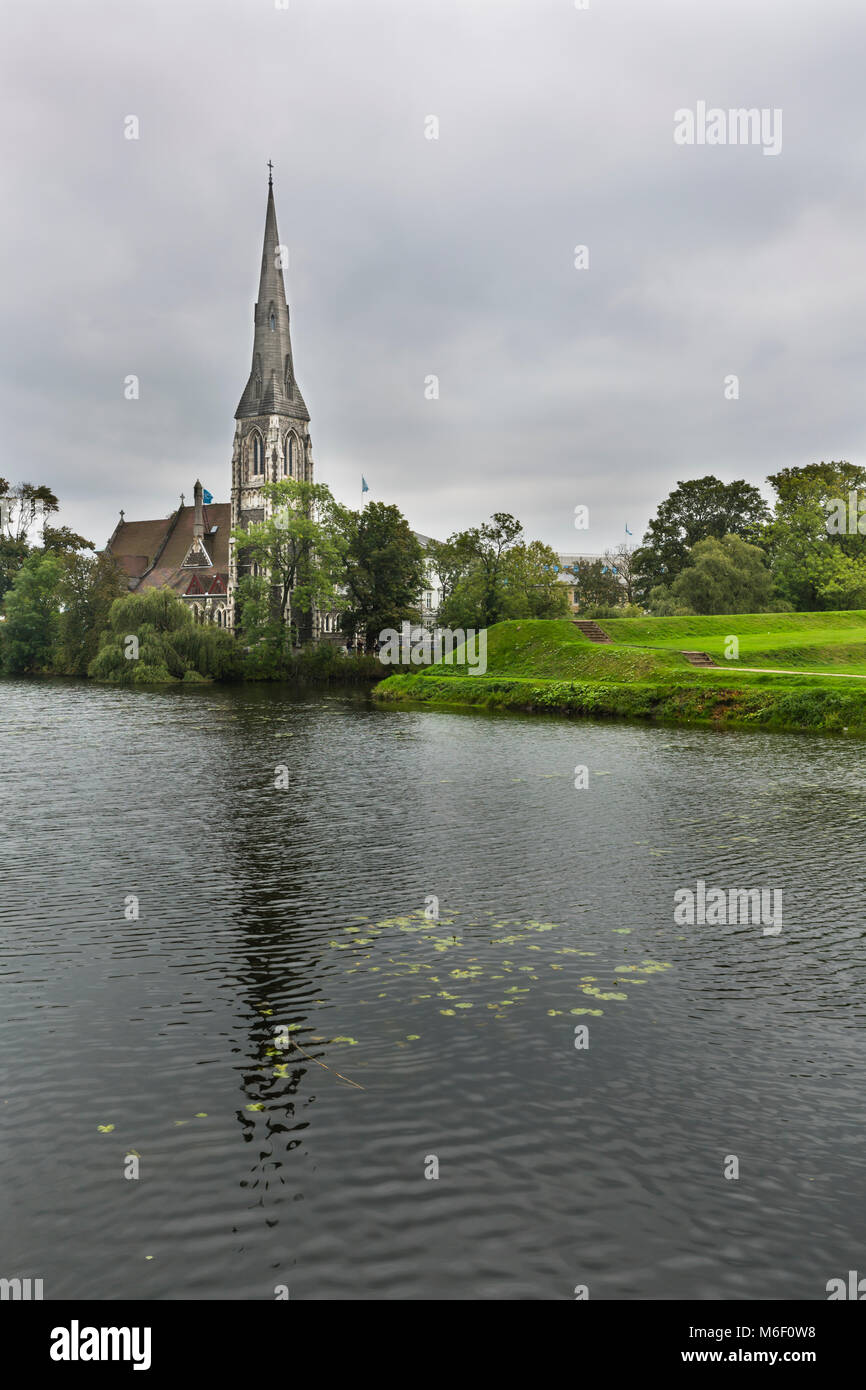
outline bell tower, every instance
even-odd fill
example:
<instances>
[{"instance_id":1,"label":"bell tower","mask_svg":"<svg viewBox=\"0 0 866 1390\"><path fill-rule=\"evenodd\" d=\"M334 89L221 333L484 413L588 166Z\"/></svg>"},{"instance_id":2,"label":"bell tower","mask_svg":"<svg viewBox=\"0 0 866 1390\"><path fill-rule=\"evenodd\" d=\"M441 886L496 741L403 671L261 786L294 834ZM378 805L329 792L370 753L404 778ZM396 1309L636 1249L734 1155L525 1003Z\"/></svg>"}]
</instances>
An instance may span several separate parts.
<instances>
[{"instance_id":1,"label":"bell tower","mask_svg":"<svg viewBox=\"0 0 866 1390\"><path fill-rule=\"evenodd\" d=\"M262 493L263 484L286 478L313 482L313 464L309 426L309 414L295 378L290 335L290 319L283 274L288 252L279 240L273 191L272 166L269 162L268 194L258 296L254 312L254 340L250 375L234 416L236 421L232 459L231 528L263 520L271 514L271 505ZM249 570L230 541L228 605L230 626L235 627L237 583Z\"/></svg>"}]
</instances>

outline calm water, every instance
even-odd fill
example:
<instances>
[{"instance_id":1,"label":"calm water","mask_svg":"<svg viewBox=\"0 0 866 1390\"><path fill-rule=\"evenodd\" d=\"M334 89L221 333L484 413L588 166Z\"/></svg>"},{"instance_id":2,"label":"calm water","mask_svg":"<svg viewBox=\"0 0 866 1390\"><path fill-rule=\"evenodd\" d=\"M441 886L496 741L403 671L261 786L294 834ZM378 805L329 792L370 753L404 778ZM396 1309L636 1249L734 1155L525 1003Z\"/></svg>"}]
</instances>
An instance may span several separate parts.
<instances>
[{"instance_id":1,"label":"calm water","mask_svg":"<svg viewBox=\"0 0 866 1390\"><path fill-rule=\"evenodd\" d=\"M362 697L293 696L271 688L125 693L77 684L0 683L0 745L3 771L0 1275L42 1277L47 1297L272 1299L279 1284L294 1298L570 1299L579 1283L595 1298L824 1299L827 1279L866 1268L864 1137L864 860L866 747L854 742L371 707ZM778 938L753 927L675 926L673 892L700 879L726 887L782 886L785 922ZM280 1027L310 1055L274 1046ZM590 789L574 789L575 765L589 766ZM739 1157L739 1181L723 1177L726 1154ZM129 1152L140 1155L140 1178L123 1177ZM439 898L439 924L424 918L427 896ZM589 1050L573 1046L579 1025L589 1025ZM276 766L288 768L288 789L274 789Z\"/></svg>"}]
</instances>

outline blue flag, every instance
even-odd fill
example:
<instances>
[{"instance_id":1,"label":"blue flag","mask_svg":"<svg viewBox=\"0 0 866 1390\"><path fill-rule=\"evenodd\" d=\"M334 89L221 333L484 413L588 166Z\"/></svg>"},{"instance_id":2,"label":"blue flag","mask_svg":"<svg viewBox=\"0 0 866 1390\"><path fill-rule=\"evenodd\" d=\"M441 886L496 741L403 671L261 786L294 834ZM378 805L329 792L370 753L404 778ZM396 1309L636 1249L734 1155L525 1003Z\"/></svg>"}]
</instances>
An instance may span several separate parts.
<instances>
[{"instance_id":1,"label":"blue flag","mask_svg":"<svg viewBox=\"0 0 866 1390\"><path fill-rule=\"evenodd\" d=\"M213 501L213 496L207 489L203 489L203 501L205 505L210 505Z\"/></svg>"},{"instance_id":2,"label":"blue flag","mask_svg":"<svg viewBox=\"0 0 866 1390\"><path fill-rule=\"evenodd\" d=\"M369 487L365 479L362 474L362 494L369 491Z\"/></svg>"}]
</instances>

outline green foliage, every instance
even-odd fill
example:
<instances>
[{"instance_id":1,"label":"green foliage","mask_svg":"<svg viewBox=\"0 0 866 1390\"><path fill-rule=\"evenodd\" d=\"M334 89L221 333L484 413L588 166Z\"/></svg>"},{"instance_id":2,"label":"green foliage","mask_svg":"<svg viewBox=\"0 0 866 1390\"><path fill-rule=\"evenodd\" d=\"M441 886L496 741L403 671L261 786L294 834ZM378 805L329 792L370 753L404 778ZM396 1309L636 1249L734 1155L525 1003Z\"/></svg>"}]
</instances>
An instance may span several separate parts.
<instances>
[{"instance_id":1,"label":"green foliage","mask_svg":"<svg viewBox=\"0 0 866 1390\"><path fill-rule=\"evenodd\" d=\"M342 629L352 639L357 632L364 633L368 652L384 629L398 629L404 620L419 620L418 600L426 581L423 549L398 508L377 502L369 502L362 512L343 510L340 515L343 559L342 575L347 593Z\"/></svg>"},{"instance_id":2,"label":"green foliage","mask_svg":"<svg viewBox=\"0 0 866 1390\"><path fill-rule=\"evenodd\" d=\"M0 531L0 605L2 605L4 597L13 584L17 575L30 552L30 548L26 542L9 536Z\"/></svg>"},{"instance_id":3,"label":"green foliage","mask_svg":"<svg viewBox=\"0 0 866 1390\"><path fill-rule=\"evenodd\" d=\"M43 549L59 554L65 554L78 552L84 550L95 550L94 543L65 526L55 528L45 524L43 528Z\"/></svg>"},{"instance_id":4,"label":"green foliage","mask_svg":"<svg viewBox=\"0 0 866 1390\"><path fill-rule=\"evenodd\" d=\"M58 596L60 609L56 647L53 664L56 671L63 674L84 676L97 653L101 636L107 624L112 603L127 592L126 581L113 557L107 554L89 555L70 550L60 555L61 577Z\"/></svg>"},{"instance_id":5,"label":"green foliage","mask_svg":"<svg viewBox=\"0 0 866 1390\"><path fill-rule=\"evenodd\" d=\"M268 579L269 618L289 625L293 639L298 643L315 607L328 612L342 607L342 600L337 591L342 557L340 513L327 486L289 479L263 484L262 493L273 509L267 520L232 531L241 563L258 565Z\"/></svg>"},{"instance_id":6,"label":"green foliage","mask_svg":"<svg viewBox=\"0 0 866 1390\"><path fill-rule=\"evenodd\" d=\"M772 576L767 568L764 551L731 533L719 539L709 538L694 544L686 564L670 587L671 598L689 611L700 614L759 612L768 604L772 587Z\"/></svg>"},{"instance_id":7,"label":"green foliage","mask_svg":"<svg viewBox=\"0 0 866 1390\"><path fill-rule=\"evenodd\" d=\"M570 611L567 585L558 578L558 555L548 546L539 540L527 544L520 541L508 549L505 555L501 582L505 590L502 603L503 616L507 618L552 619L566 616Z\"/></svg>"},{"instance_id":8,"label":"green foliage","mask_svg":"<svg viewBox=\"0 0 866 1390\"><path fill-rule=\"evenodd\" d=\"M15 577L32 549L26 540L28 528L34 521L40 507L44 517L56 513L59 506L58 499L49 487L23 482L12 487L7 479L0 477L0 498L9 498L15 502L14 515L10 512L0 530L0 605L8 590L12 587ZM45 530L48 536L62 534L58 532L52 533L46 525Z\"/></svg>"},{"instance_id":9,"label":"green foliage","mask_svg":"<svg viewBox=\"0 0 866 1390\"><path fill-rule=\"evenodd\" d=\"M621 605L591 605L581 611L581 617L594 620L626 617L639 618L644 616L644 611L638 604L627 604Z\"/></svg>"},{"instance_id":10,"label":"green foliage","mask_svg":"<svg viewBox=\"0 0 866 1390\"><path fill-rule=\"evenodd\" d=\"M447 542L434 544L430 549L444 591L438 617L440 625L454 629L482 629L509 618L555 618L568 612L567 586L557 578L558 557L550 547L539 541L527 543L522 540L522 525L508 513L495 513L488 524L453 535Z\"/></svg>"},{"instance_id":11,"label":"green foliage","mask_svg":"<svg viewBox=\"0 0 866 1390\"><path fill-rule=\"evenodd\" d=\"M593 561L581 561L575 586L575 595L581 616L587 607L604 607L615 608L619 600L626 596L611 565L600 559Z\"/></svg>"},{"instance_id":12,"label":"green foliage","mask_svg":"<svg viewBox=\"0 0 866 1390\"><path fill-rule=\"evenodd\" d=\"M267 581L263 577L245 576L238 583L237 595L239 640L243 653L243 670L245 677L258 680L279 679L285 676L292 650L292 633L290 627L275 614L272 593Z\"/></svg>"},{"instance_id":13,"label":"green foliage","mask_svg":"<svg viewBox=\"0 0 866 1390\"><path fill-rule=\"evenodd\" d=\"M642 545L634 553L634 593L641 602L648 602L650 590L659 585L670 586L687 563L689 550L701 540L735 534L753 542L760 539L763 527L769 519L769 513L758 489L741 479L726 485L710 474L702 478L680 482L659 507L644 536Z\"/></svg>"},{"instance_id":14,"label":"green foliage","mask_svg":"<svg viewBox=\"0 0 866 1390\"><path fill-rule=\"evenodd\" d=\"M114 599L109 612L109 630L103 634L98 653L90 663L88 674L97 680L127 684L145 684L183 681L230 679L240 673L240 655L233 637L227 632L212 625L196 623L189 607L167 589L151 589ZM134 657L131 636L138 640L138 657Z\"/></svg>"},{"instance_id":15,"label":"green foliage","mask_svg":"<svg viewBox=\"0 0 866 1390\"><path fill-rule=\"evenodd\" d=\"M799 611L832 610L863 607L866 603L866 537L857 530L853 533L828 531L828 510L833 502L847 502L849 494L866 486L866 470L842 461L786 469L767 478L777 493L776 513L766 531L766 540L777 590L780 597Z\"/></svg>"},{"instance_id":16,"label":"green foliage","mask_svg":"<svg viewBox=\"0 0 866 1390\"><path fill-rule=\"evenodd\" d=\"M832 689L823 686L757 685L741 688L704 684L618 684L599 681L531 681L495 677L431 678L427 676L394 675L376 688L375 697L384 701L473 706L596 718L612 717L666 722L741 727L758 727L866 734L866 692Z\"/></svg>"},{"instance_id":17,"label":"green foliage","mask_svg":"<svg viewBox=\"0 0 866 1390\"><path fill-rule=\"evenodd\" d=\"M59 593L63 568L58 557L36 550L24 560L5 596L5 621L0 628L3 671L9 673L41 672L50 670L59 626Z\"/></svg>"}]
</instances>

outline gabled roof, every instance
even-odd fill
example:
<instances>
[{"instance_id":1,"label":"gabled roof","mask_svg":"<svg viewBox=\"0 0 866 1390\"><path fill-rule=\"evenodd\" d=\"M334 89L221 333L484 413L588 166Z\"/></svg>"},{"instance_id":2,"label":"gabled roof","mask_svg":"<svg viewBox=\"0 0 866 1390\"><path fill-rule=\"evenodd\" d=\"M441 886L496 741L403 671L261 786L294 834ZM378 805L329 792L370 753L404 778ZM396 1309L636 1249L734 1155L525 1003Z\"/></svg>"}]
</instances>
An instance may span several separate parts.
<instances>
[{"instance_id":1,"label":"gabled roof","mask_svg":"<svg viewBox=\"0 0 866 1390\"><path fill-rule=\"evenodd\" d=\"M168 518L141 522L120 522L107 548L130 578L130 588L169 587L180 593L186 593L191 573L201 576L204 591L221 592L210 588L215 577L219 576L225 591L228 581L229 534L231 525L231 503L216 503L202 507L209 565L185 568L184 563L193 545L194 506L182 506Z\"/></svg>"}]
</instances>

